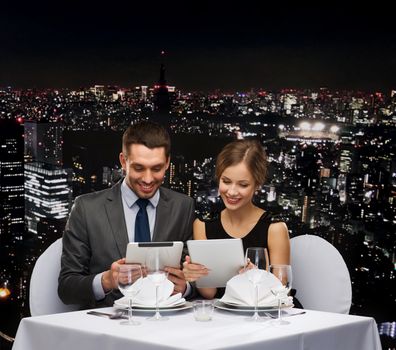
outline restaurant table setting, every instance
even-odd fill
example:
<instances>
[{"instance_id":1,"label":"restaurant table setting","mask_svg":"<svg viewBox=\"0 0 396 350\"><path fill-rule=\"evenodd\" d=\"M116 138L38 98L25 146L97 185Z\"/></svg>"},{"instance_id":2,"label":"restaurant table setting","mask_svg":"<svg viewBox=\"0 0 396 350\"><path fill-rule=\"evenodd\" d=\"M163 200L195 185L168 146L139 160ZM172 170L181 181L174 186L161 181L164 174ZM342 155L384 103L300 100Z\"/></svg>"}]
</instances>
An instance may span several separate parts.
<instances>
[{"instance_id":1,"label":"restaurant table setting","mask_svg":"<svg viewBox=\"0 0 396 350\"><path fill-rule=\"evenodd\" d=\"M228 349L311 350L315 349L328 350L349 350L353 349L366 350L381 350L377 327L373 318L307 310L305 314L287 317L289 324L285 326L275 326L268 318L268 322L254 323L245 322L243 314L215 309L210 322L196 322L191 308L178 312L168 312L169 320L165 323L147 321L147 315L135 313L135 317L141 324L133 328L121 326L119 320L106 317L98 317L88 314L89 310L25 318L20 323L14 344L13 350L59 350L82 349L87 350L132 348L145 350L164 349ZM116 313L117 309L111 307L93 310L110 314ZM285 311L287 315L301 312L301 310L292 308Z\"/></svg>"},{"instance_id":2,"label":"restaurant table setting","mask_svg":"<svg viewBox=\"0 0 396 350\"><path fill-rule=\"evenodd\" d=\"M12 350L59 350L82 349L86 350L111 349L133 349L153 350L186 349L190 350L213 349L228 349L241 350L260 349L283 350L349 350L353 349L366 350L381 350L377 326L373 318L292 308L292 298L282 291L283 286L276 277L267 271L261 271L254 288L244 273L233 278L227 283L225 295L219 300L210 301L206 300L186 301L180 293L173 295L173 283L166 279L160 285L147 278L133 279L131 285L137 285L132 298L123 298L116 300L113 307L78 311L25 318L21 320ZM276 323L278 316L277 312L280 299L282 303L283 316L288 322ZM260 315L259 322L244 322L254 314L256 304ZM165 317L159 318L168 322L151 322L158 312L157 303ZM253 292L258 291L257 304ZM128 321L124 320L128 308ZM135 314L131 320L131 309ZM124 327L125 323L135 327Z\"/></svg>"},{"instance_id":3,"label":"restaurant table setting","mask_svg":"<svg viewBox=\"0 0 396 350\"><path fill-rule=\"evenodd\" d=\"M227 282L225 293L223 297L219 300L218 305L222 304L243 307L254 307L254 291L245 272L234 277ZM278 299L272 291L275 289L282 289L282 286L279 280L272 274L265 271L257 271L261 274L258 293L258 308L276 308L278 304ZM293 298L289 296L285 295L282 302L285 307L289 307L293 306Z\"/></svg>"},{"instance_id":4,"label":"restaurant table setting","mask_svg":"<svg viewBox=\"0 0 396 350\"><path fill-rule=\"evenodd\" d=\"M141 287L139 291L132 301L132 305L137 309L150 309L155 308L156 304L156 300L155 289L153 282L148 278L143 278ZM159 293L158 297L159 307L162 308L168 308L180 306L185 304L186 300L183 298L181 293L179 293L172 295L174 285L170 280L165 280L158 288ZM126 308L128 305L128 300L125 296L115 301L114 306L117 308Z\"/></svg>"}]
</instances>

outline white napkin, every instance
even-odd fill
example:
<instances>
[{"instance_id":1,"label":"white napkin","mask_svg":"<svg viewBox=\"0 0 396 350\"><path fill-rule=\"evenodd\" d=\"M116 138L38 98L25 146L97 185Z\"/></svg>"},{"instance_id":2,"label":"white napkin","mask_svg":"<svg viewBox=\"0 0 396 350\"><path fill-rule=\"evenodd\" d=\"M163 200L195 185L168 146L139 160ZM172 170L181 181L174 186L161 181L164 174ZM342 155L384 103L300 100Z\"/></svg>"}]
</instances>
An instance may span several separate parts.
<instances>
[{"instance_id":1,"label":"white napkin","mask_svg":"<svg viewBox=\"0 0 396 350\"><path fill-rule=\"evenodd\" d=\"M230 279L227 283L224 296L219 300L222 302L242 306L254 306L254 298L255 292L253 283L248 280L246 272L245 272ZM274 307L278 305L278 300L275 295L271 292L271 288L276 289L283 288L281 282L271 273L265 271L261 271L261 276L259 286L258 306L265 307ZM288 306L292 305L293 298L289 296L284 295L284 299L282 299L282 303Z\"/></svg>"},{"instance_id":2,"label":"white napkin","mask_svg":"<svg viewBox=\"0 0 396 350\"><path fill-rule=\"evenodd\" d=\"M150 307L155 307L156 303L155 285L153 283L149 278L145 277L142 281L142 285L140 290L136 296L132 300L133 306ZM159 286L158 292L159 300L159 307L173 306L183 304L185 300L180 292L176 294L171 296L174 288L174 284L167 279ZM115 304L119 306L128 306L128 301L126 297L123 297L115 301Z\"/></svg>"}]
</instances>

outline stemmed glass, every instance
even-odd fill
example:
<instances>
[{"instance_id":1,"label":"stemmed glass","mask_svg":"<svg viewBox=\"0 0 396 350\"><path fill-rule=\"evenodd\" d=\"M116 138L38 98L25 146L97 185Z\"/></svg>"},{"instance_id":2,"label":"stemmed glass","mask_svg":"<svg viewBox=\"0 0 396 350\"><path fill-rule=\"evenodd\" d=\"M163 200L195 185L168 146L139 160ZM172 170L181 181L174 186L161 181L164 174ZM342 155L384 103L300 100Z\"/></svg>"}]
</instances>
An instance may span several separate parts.
<instances>
[{"instance_id":1,"label":"stemmed glass","mask_svg":"<svg viewBox=\"0 0 396 350\"><path fill-rule=\"evenodd\" d=\"M132 319L132 298L140 291L142 284L142 270L140 265L134 264L120 264L118 270L118 287L122 294L127 298L128 302L128 321L123 321L119 324L130 325L138 325L141 323Z\"/></svg>"},{"instance_id":2,"label":"stemmed glass","mask_svg":"<svg viewBox=\"0 0 396 350\"><path fill-rule=\"evenodd\" d=\"M253 285L255 294L254 295L254 312L253 316L247 319L247 321L260 321L265 318L259 316L258 311L259 286L268 268L268 253L266 248L260 247L250 247L246 249L245 260L245 271L246 275L249 280Z\"/></svg>"},{"instance_id":3,"label":"stemmed glass","mask_svg":"<svg viewBox=\"0 0 396 350\"><path fill-rule=\"evenodd\" d=\"M164 267L160 265L160 261L159 250L158 248L153 248L147 255L146 264L146 268L147 276L153 283L155 287L156 303L156 311L153 317L148 318L148 320L153 321L165 321L170 319L161 315L159 311L159 287L164 283L168 276L168 272L164 270Z\"/></svg>"},{"instance_id":4,"label":"stemmed glass","mask_svg":"<svg viewBox=\"0 0 396 350\"><path fill-rule=\"evenodd\" d=\"M282 300L286 299L290 290L292 287L292 270L290 265L275 264L270 266L270 272L278 278L281 282L281 286L276 286L271 289L272 294L277 298L278 302L278 318L275 322L280 325L289 324L289 322L283 320L282 317L281 306Z\"/></svg>"}]
</instances>

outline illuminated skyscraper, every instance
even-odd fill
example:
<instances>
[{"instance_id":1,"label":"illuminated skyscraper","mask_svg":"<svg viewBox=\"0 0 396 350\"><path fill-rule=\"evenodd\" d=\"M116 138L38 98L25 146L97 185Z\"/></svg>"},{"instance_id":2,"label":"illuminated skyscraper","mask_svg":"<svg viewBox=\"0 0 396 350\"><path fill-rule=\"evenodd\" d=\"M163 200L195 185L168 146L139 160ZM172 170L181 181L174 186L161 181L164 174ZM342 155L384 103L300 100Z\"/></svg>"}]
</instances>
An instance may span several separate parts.
<instances>
[{"instance_id":1,"label":"illuminated skyscraper","mask_svg":"<svg viewBox=\"0 0 396 350\"><path fill-rule=\"evenodd\" d=\"M22 240L24 231L24 183L23 160L23 126L17 120L0 120L0 244L9 243Z\"/></svg>"},{"instance_id":2,"label":"illuminated skyscraper","mask_svg":"<svg viewBox=\"0 0 396 350\"><path fill-rule=\"evenodd\" d=\"M71 194L71 190L70 177L65 169L52 165L43 163L36 162L25 164L25 174L26 218L28 225L28 231L38 235L39 240L43 238L37 228L39 222L44 220L53 219L60 220L61 222L65 221L69 213Z\"/></svg>"},{"instance_id":3,"label":"illuminated skyscraper","mask_svg":"<svg viewBox=\"0 0 396 350\"><path fill-rule=\"evenodd\" d=\"M24 124L25 128L25 156L28 161L32 161L41 162L58 166L62 166L62 151L63 139L62 135L64 127L61 123L50 122L26 121Z\"/></svg>"},{"instance_id":4,"label":"illuminated skyscraper","mask_svg":"<svg viewBox=\"0 0 396 350\"><path fill-rule=\"evenodd\" d=\"M303 200L301 221L304 223L308 224L310 228L314 228L315 224L314 220L316 204L315 198L310 196L304 196Z\"/></svg>"}]
</instances>

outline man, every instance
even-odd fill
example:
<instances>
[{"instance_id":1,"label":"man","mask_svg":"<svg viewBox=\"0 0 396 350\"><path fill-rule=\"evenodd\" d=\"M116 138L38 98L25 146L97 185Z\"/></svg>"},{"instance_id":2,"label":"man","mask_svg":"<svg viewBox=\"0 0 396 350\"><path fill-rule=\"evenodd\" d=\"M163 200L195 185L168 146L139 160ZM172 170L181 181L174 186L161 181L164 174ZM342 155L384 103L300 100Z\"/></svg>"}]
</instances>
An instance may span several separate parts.
<instances>
[{"instance_id":1,"label":"man","mask_svg":"<svg viewBox=\"0 0 396 350\"><path fill-rule=\"evenodd\" d=\"M165 188L161 187L165 174L170 162L170 140L169 135L164 128L154 122L141 122L128 128L123 135L122 151L119 156L125 175L124 179L109 189L77 197L69 217L63 237L63 248L59 280L58 293L62 301L67 304L78 304L84 307L112 306L114 301L121 297L117 287L117 266L123 263L128 242L141 241L141 212L138 199L148 200L146 209L149 228L146 233L151 241L185 241L192 238L192 223L194 219L194 202L192 198ZM174 293L186 293L186 284L182 270L168 267L169 278L174 284Z\"/></svg>"}]
</instances>

